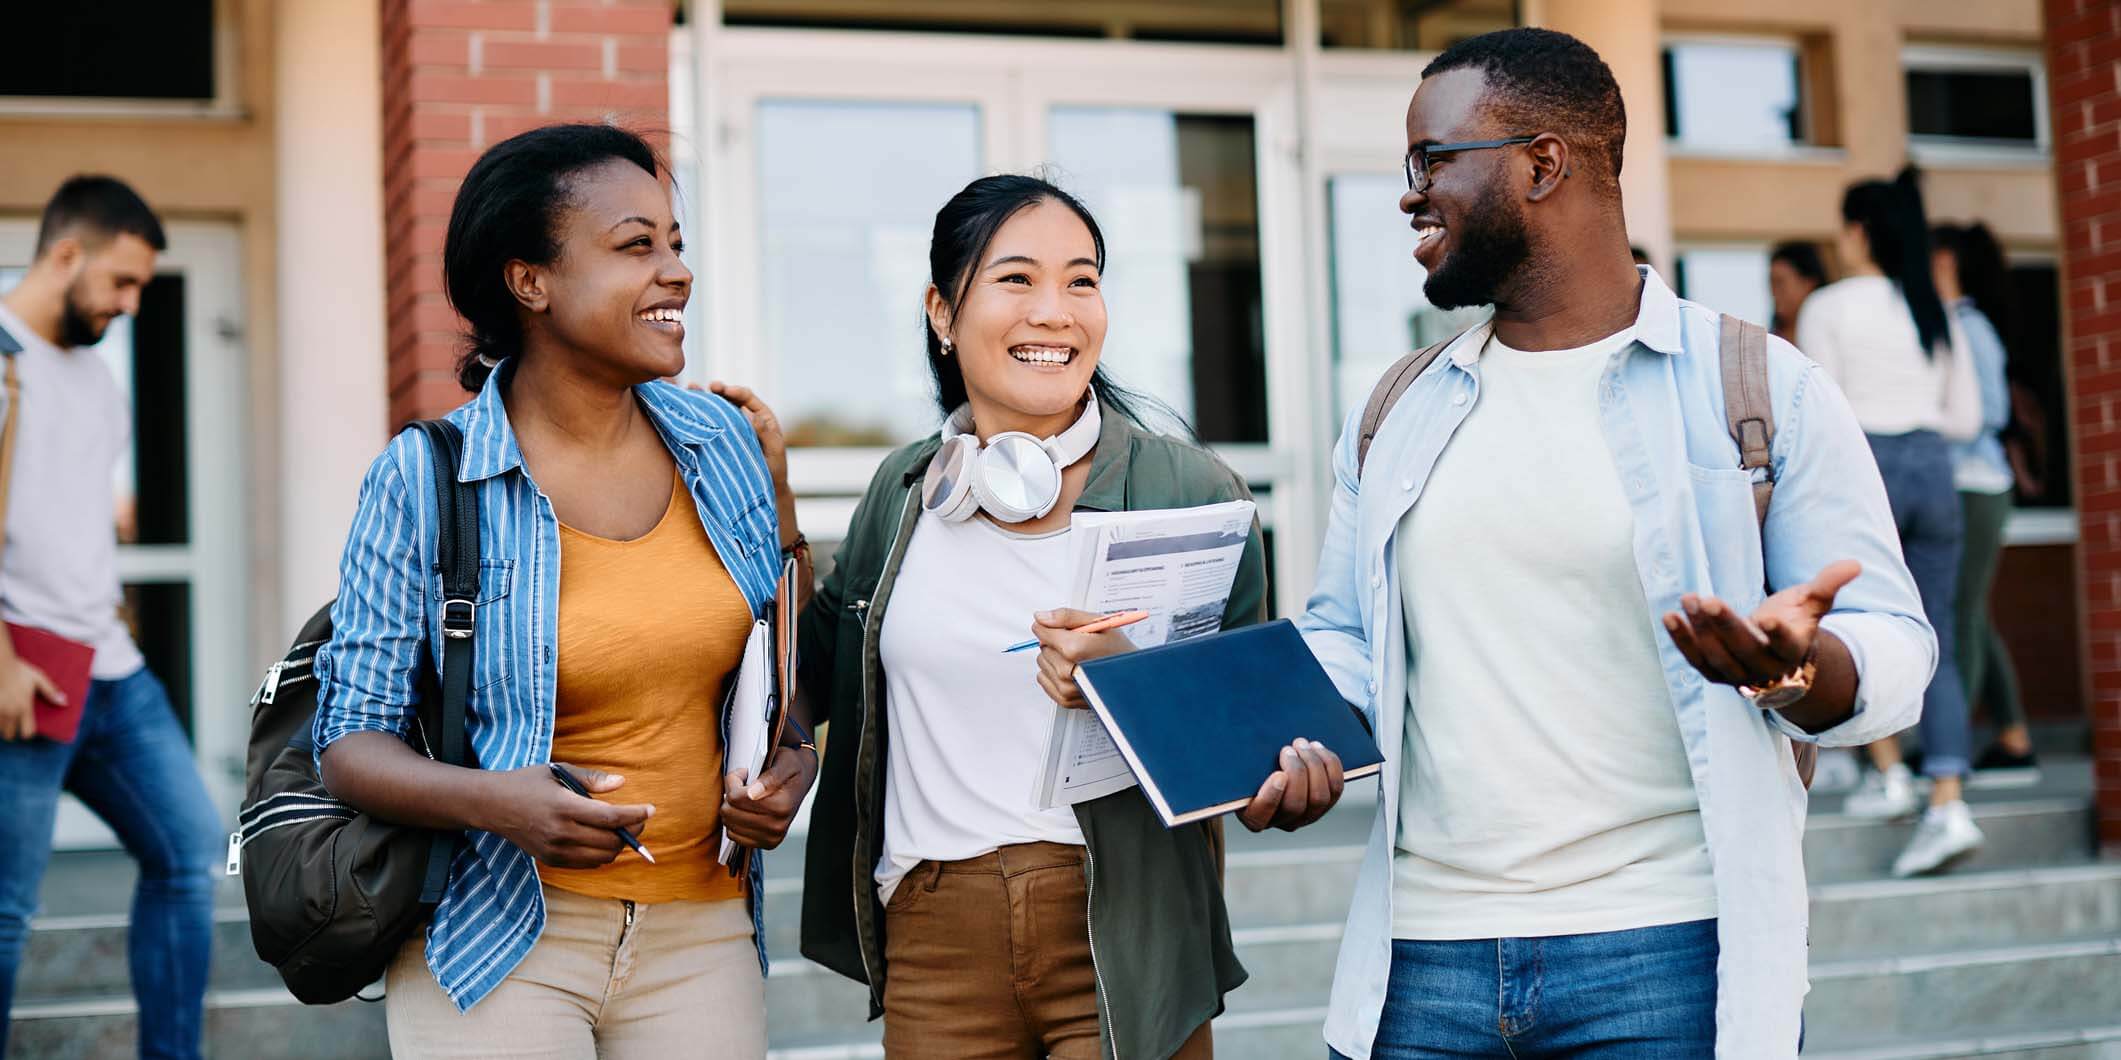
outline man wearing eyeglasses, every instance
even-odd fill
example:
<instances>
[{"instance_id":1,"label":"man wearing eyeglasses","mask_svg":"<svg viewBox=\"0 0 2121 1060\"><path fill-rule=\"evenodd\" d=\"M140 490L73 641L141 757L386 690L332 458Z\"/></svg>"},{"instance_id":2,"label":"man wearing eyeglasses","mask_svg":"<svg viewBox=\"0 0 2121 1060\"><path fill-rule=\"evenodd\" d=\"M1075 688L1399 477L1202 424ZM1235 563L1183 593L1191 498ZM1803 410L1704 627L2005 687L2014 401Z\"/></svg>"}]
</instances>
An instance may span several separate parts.
<instances>
[{"instance_id":1,"label":"man wearing eyeglasses","mask_svg":"<svg viewBox=\"0 0 2121 1060\"><path fill-rule=\"evenodd\" d=\"M1406 195L1429 300L1442 307L1493 305L1494 319L1444 345L1365 440L1361 411L1350 418L1334 457L1337 485L1316 591L1299 623L1341 692L1367 712L1387 757L1377 817L1347 923L1325 1034L1344 1057L1794 1057L1806 980L1806 894L1800 846L1806 800L1790 741L1855 746L1913 723L1937 654L1866 442L1840 392L1790 345L1770 339L1765 378L1777 429L1758 477L1746 470L1726 419L1717 312L1677 298L1652 269L1632 263L1618 185L1626 116L1609 68L1582 42L1550 30L1518 29L1470 38L1427 67L1406 114ZM1755 486L1772 495L1764 527L1756 521Z\"/></svg>"}]
</instances>

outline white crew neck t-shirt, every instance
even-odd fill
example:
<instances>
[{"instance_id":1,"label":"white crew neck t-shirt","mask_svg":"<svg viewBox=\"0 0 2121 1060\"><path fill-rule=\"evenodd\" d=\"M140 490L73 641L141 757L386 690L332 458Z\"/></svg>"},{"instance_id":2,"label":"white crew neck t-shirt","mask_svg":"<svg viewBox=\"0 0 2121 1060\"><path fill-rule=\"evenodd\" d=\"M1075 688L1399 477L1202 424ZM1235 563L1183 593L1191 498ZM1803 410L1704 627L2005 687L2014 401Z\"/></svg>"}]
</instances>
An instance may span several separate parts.
<instances>
[{"instance_id":1,"label":"white crew neck t-shirt","mask_svg":"<svg viewBox=\"0 0 2121 1060\"><path fill-rule=\"evenodd\" d=\"M1663 634L1644 597L1633 554L1633 517L1599 423L1596 385L1614 353L1634 340L1632 329L1574 350L1526 352L1490 340L1476 364L1480 379L1477 403L1444 449L1418 500L1399 526L1395 545L1410 658L1394 879L1394 937L1429 940L1548 936L1633 929L1713 917L1717 907L1698 801L1654 638Z\"/></svg>"},{"instance_id":2,"label":"white crew neck t-shirt","mask_svg":"<svg viewBox=\"0 0 2121 1060\"><path fill-rule=\"evenodd\" d=\"M1822 287L1806 298L1797 318L1796 344L1800 351L1820 365L1842 390L1866 434L1893 435L1928 429L1953 438L1972 438L1979 430L1979 390L1971 355L1958 352L1965 346L1956 321L1948 312L1949 349L1925 353L1912 312L1898 286L1885 276L1858 274Z\"/></svg>"},{"instance_id":3,"label":"white crew neck t-shirt","mask_svg":"<svg viewBox=\"0 0 2121 1060\"><path fill-rule=\"evenodd\" d=\"M96 353L84 348L62 350L35 333L1 304L0 324L23 348L15 357L22 396L0 565L0 617L93 646L92 676L99 680L122 679L145 664L120 614L121 586L117 563L114 469L131 438L130 410L110 370Z\"/></svg>"},{"instance_id":4,"label":"white crew neck t-shirt","mask_svg":"<svg viewBox=\"0 0 2121 1060\"><path fill-rule=\"evenodd\" d=\"M886 903L905 874L924 860L946 862L972 858L1011 844L1039 841L1082 846L1084 838L1072 807L1038 809L1036 797L1054 705L1037 683L1037 651L1003 654L1003 648L1029 638L1033 613L1066 605L1073 560L1068 529L1034 537L1010 532L979 516L955 524L924 513L915 526L879 635L889 724L883 851L874 875Z\"/></svg>"}]
</instances>

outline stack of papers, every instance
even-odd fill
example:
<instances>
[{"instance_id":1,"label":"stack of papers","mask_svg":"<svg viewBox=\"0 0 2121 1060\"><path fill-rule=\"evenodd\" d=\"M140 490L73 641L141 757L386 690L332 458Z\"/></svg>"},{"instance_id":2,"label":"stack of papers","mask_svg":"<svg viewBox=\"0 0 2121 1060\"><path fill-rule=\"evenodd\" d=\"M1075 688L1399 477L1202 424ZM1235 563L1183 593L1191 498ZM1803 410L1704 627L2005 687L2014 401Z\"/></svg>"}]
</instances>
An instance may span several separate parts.
<instances>
[{"instance_id":1,"label":"stack of papers","mask_svg":"<svg viewBox=\"0 0 2121 1060\"><path fill-rule=\"evenodd\" d=\"M1151 617L1121 630L1139 648L1149 648L1218 632L1256 516L1256 504L1248 500L1191 508L1108 513L1080 512L1070 521L1076 561L1068 606L1089 612L1146 611ZM1136 776L1094 712L1056 707L1046 748L1045 766L1036 795L1038 807L1048 809L1095 799L1135 785Z\"/></svg>"}]
</instances>

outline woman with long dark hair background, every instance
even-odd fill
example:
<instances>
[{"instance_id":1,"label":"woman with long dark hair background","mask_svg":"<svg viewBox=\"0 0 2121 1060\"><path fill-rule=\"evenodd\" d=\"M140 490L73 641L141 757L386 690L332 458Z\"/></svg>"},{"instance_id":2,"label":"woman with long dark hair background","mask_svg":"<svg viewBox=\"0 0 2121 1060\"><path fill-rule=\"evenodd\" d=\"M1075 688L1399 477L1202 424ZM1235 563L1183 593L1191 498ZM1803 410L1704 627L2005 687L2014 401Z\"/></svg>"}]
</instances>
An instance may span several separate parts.
<instances>
[{"instance_id":1,"label":"woman with long dark hair background","mask_svg":"<svg viewBox=\"0 0 2121 1060\"><path fill-rule=\"evenodd\" d=\"M1993 743L1973 762L1975 771L2032 770L2036 762L2012 660L1989 614L1989 596L2004 542L2004 533L2012 509L2015 476L1999 435L2011 422L2011 397L2007 374L2008 352L2000 333L2013 331L2015 308L2006 263L1996 239L1985 225L1978 222L1962 226L1940 225L1933 230L1935 276L1940 295L1965 337L1979 386L1981 418L1979 435L1955 447L1955 479L1965 523L1965 544L1957 594L1956 648L1970 709L1986 704L1999 727Z\"/></svg>"},{"instance_id":2,"label":"woman with long dark hair background","mask_svg":"<svg viewBox=\"0 0 2121 1060\"><path fill-rule=\"evenodd\" d=\"M1972 438L1978 428L1979 408L1971 364L1935 286L1927 227L1916 172L1911 166L1892 180L1853 183L1844 194L1838 250L1844 278L1813 293L1799 315L1797 345L1839 384L1864 429L1887 489L1906 560L1918 584L1926 616L1936 631L1940 655L1919 726L1925 772L1932 784L1928 807L1910 843L1893 864L1895 876L1934 872L1979 846L1984 839L1963 799L1963 781L1971 766L1966 699L1956 661L1953 621L1964 524L1953 480L1952 439ZM1876 771L1847 799L1846 812L1862 816L1897 817L1913 813L1921 806L1897 741L1887 740L1869 746Z\"/></svg>"}]
</instances>

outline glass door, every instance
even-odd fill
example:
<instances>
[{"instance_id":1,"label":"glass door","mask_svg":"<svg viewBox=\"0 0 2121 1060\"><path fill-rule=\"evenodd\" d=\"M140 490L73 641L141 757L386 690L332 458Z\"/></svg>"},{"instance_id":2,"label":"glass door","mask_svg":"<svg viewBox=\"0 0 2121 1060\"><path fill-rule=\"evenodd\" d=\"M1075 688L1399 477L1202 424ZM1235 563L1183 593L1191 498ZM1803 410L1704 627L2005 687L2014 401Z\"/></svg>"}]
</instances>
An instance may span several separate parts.
<instances>
[{"instance_id":1,"label":"glass door","mask_svg":"<svg viewBox=\"0 0 2121 1060\"><path fill-rule=\"evenodd\" d=\"M183 222L166 225L170 248L159 257L157 277L144 291L139 315L116 321L93 351L111 370L131 406L133 445L113 474L125 613L150 667L166 684L216 803L231 819L242 789L248 693L255 676L246 670L248 617L244 424L245 383L238 232L229 225ZM54 843L61 849L116 846L115 837L84 807L70 797L62 801ZM0 219L0 292L13 287L34 252L35 219Z\"/></svg>"},{"instance_id":2,"label":"glass door","mask_svg":"<svg viewBox=\"0 0 2121 1060\"><path fill-rule=\"evenodd\" d=\"M890 448L929 433L939 420L921 347L928 247L934 211L969 180L990 172L1039 172L1084 199L1109 240L1104 289L1112 323L1102 361L1117 380L1166 404L1253 483L1270 535L1326 502L1304 452L1319 361L1304 339L1300 202L1294 152L1292 67L1280 49L1031 39L695 25L688 45L694 100L680 110L701 116L689 134L701 191L693 197L702 292L709 292L692 371L754 383L774 402L797 447L791 458L806 532L820 541L839 537L876 463ZM1300 605L1316 543L1270 540L1277 573L1288 553L1301 553L1302 583L1281 609Z\"/></svg>"}]
</instances>

